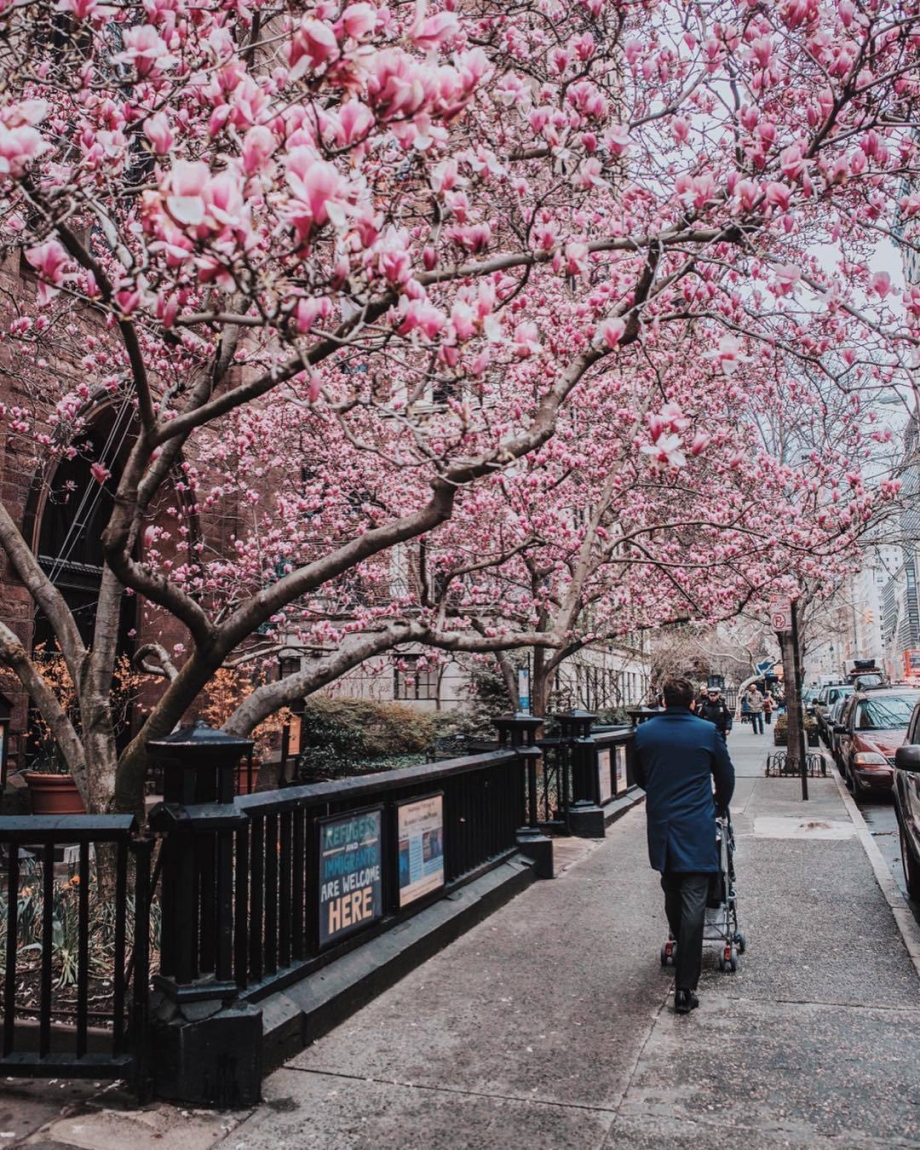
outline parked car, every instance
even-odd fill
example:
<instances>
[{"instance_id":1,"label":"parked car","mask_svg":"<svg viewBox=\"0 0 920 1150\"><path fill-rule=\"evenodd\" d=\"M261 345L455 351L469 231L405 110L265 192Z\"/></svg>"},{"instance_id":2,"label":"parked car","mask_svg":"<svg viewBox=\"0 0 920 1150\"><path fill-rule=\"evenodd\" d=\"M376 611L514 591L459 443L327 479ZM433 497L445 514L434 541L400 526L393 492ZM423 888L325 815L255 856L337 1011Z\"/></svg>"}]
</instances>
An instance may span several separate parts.
<instances>
[{"instance_id":1,"label":"parked car","mask_svg":"<svg viewBox=\"0 0 920 1150\"><path fill-rule=\"evenodd\" d=\"M819 733L829 749L833 750L833 733L830 727L831 715L835 710L839 702L853 693L855 689L851 684L836 684L824 686L814 703L814 711L818 724Z\"/></svg>"},{"instance_id":2,"label":"parked car","mask_svg":"<svg viewBox=\"0 0 920 1150\"><path fill-rule=\"evenodd\" d=\"M824 713L823 719L826 743L837 767L842 776L843 770L840 758L839 736L836 728L843 723L847 705L852 692L838 698L831 708Z\"/></svg>"},{"instance_id":3,"label":"parked car","mask_svg":"<svg viewBox=\"0 0 920 1150\"><path fill-rule=\"evenodd\" d=\"M900 850L906 886L911 898L920 901L920 702L915 707L910 719L904 744L897 749L895 756L895 776L893 794L900 839Z\"/></svg>"},{"instance_id":4,"label":"parked car","mask_svg":"<svg viewBox=\"0 0 920 1150\"><path fill-rule=\"evenodd\" d=\"M889 686L856 691L848 700L840 723L836 725L841 769L848 786L857 795L867 792L889 792L894 784L895 751L904 741L914 708L920 699L920 690L899 686Z\"/></svg>"}]
</instances>

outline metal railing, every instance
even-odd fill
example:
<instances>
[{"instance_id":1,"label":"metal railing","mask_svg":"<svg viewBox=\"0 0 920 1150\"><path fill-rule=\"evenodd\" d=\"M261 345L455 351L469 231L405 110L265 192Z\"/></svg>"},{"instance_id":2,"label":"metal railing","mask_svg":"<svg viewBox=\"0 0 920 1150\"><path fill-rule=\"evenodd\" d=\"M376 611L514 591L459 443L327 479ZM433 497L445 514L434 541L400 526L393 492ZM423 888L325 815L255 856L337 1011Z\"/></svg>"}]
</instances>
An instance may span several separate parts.
<instances>
[{"instance_id":1,"label":"metal railing","mask_svg":"<svg viewBox=\"0 0 920 1150\"><path fill-rule=\"evenodd\" d=\"M497 750L378 774L234 796L236 770L245 740L196 728L163 739L164 800L149 813L150 838L138 838L130 816L0 817L0 846L5 850L5 907L0 906L0 999L3 1007L1 1071L9 1075L127 1077L143 1092L149 1083L161 1097L226 1105L254 1105L261 1087L262 1014L268 999L521 852L531 861L531 874L552 876L552 848L542 829L603 835L604 807L632 785L627 749L631 728L591 732L591 714L574 712L559 717L560 735L536 744L542 720L520 714L499 720L501 745ZM515 885L522 870L511 867L507 879ZM159 852L154 874L151 855L158 840Z\"/></svg>"},{"instance_id":2,"label":"metal railing","mask_svg":"<svg viewBox=\"0 0 920 1150\"><path fill-rule=\"evenodd\" d=\"M507 858L517 850L517 831L525 822L523 766L515 751L507 750L356 778L239 796L229 803L214 802L171 809L164 804L150 815L153 827L165 834L163 880L164 914L159 985L177 988L210 976L214 991L229 998L233 993L254 1001L303 977L313 969ZM353 930L325 930L322 917L329 910L322 886L321 830L328 822L372 812L380 839L367 849L368 864L360 870L380 869L373 882L360 882L361 890L374 888L352 924L352 902L345 911ZM400 867L408 842L400 839L400 813L409 803L437 800L431 832L442 872L425 896L406 902Z\"/></svg>"},{"instance_id":3,"label":"metal railing","mask_svg":"<svg viewBox=\"0 0 920 1150\"><path fill-rule=\"evenodd\" d=\"M634 783L632 764L632 741L635 728L624 725L613 728L592 728L587 736L574 736L568 733L538 740L537 744L542 754L542 758L532 771L526 788L529 826L549 831L568 832L571 828L572 811L575 805L589 803L602 808L623 795Z\"/></svg>"},{"instance_id":4,"label":"metal railing","mask_svg":"<svg viewBox=\"0 0 920 1150\"><path fill-rule=\"evenodd\" d=\"M135 822L132 816L106 816L0 817L0 847L5 855L0 917L0 960L3 1012L0 1074L34 1077L124 1077L142 1084L149 988L151 841L135 838ZM107 884L99 881L99 861L104 857L109 874Z\"/></svg>"}]
</instances>

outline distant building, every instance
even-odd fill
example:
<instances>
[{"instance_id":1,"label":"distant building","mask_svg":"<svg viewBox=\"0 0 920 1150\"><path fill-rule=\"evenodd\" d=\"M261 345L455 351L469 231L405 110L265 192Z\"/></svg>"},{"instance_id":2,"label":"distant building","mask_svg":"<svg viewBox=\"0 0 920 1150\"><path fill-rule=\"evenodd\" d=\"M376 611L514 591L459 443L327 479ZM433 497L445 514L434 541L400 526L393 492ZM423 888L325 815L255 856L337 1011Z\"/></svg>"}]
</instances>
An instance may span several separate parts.
<instances>
[{"instance_id":1,"label":"distant building","mask_svg":"<svg viewBox=\"0 0 920 1150\"><path fill-rule=\"evenodd\" d=\"M903 508L900 519L901 537L901 560L882 589L882 638L888 672L895 679L910 674L920 675L920 532L920 420L915 410L910 416L904 435L901 472ZM896 227L903 272L906 284L920 284L920 226L915 219L909 223L899 218ZM905 184L904 193L910 194L910 186Z\"/></svg>"}]
</instances>

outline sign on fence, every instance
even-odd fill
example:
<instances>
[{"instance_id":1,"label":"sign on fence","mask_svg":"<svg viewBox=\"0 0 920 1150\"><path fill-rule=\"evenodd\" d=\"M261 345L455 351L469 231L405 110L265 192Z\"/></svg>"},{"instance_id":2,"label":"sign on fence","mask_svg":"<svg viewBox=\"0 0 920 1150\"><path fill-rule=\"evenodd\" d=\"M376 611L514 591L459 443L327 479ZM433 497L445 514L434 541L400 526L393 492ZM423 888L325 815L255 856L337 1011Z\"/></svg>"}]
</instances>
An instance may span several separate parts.
<instances>
[{"instance_id":1,"label":"sign on fence","mask_svg":"<svg viewBox=\"0 0 920 1150\"><path fill-rule=\"evenodd\" d=\"M611 768L611 748L607 747L598 751L597 756L597 761L599 780L599 801L601 805L609 801L615 793Z\"/></svg>"},{"instance_id":2,"label":"sign on fence","mask_svg":"<svg viewBox=\"0 0 920 1150\"><path fill-rule=\"evenodd\" d=\"M628 788L626 750L626 746L618 745L615 748L615 762L616 794L619 796L625 793Z\"/></svg>"},{"instance_id":3,"label":"sign on fence","mask_svg":"<svg viewBox=\"0 0 920 1150\"><path fill-rule=\"evenodd\" d=\"M397 805L397 819L399 888L399 904L401 908L444 885L443 797L442 793Z\"/></svg>"},{"instance_id":4,"label":"sign on fence","mask_svg":"<svg viewBox=\"0 0 920 1150\"><path fill-rule=\"evenodd\" d=\"M383 913L382 880L382 835L383 807L378 807L321 820L319 824L319 940L321 947L334 942L379 919Z\"/></svg>"}]
</instances>

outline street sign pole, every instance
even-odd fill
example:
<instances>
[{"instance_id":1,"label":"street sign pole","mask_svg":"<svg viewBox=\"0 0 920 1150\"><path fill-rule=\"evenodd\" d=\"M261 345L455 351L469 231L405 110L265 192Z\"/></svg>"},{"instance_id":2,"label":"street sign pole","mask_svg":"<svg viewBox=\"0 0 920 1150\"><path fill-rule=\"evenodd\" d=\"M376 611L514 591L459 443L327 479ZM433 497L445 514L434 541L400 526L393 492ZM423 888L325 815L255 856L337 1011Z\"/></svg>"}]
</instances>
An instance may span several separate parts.
<instances>
[{"instance_id":1,"label":"street sign pole","mask_svg":"<svg viewBox=\"0 0 920 1150\"><path fill-rule=\"evenodd\" d=\"M530 674L528 669L522 668L518 673L519 711L521 713L529 715L531 710L530 693Z\"/></svg>"},{"instance_id":2,"label":"street sign pole","mask_svg":"<svg viewBox=\"0 0 920 1150\"><path fill-rule=\"evenodd\" d=\"M798 713L798 736L801 778L802 800L808 801L807 757L805 731L805 719L804 708L802 704L803 694L802 672L799 639L797 601L792 599L791 606L791 639L793 650L794 684L794 700Z\"/></svg>"}]
</instances>

